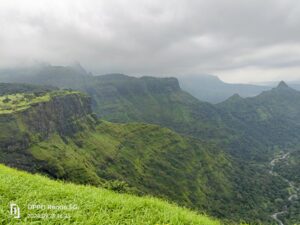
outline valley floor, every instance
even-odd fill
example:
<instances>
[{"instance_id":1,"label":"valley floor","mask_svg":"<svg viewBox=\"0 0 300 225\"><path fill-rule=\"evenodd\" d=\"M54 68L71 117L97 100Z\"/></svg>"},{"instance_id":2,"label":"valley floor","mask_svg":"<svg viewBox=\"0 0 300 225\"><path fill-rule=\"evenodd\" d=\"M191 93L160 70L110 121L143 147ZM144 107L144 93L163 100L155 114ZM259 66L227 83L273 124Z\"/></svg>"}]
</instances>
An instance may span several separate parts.
<instances>
[{"instance_id":1,"label":"valley floor","mask_svg":"<svg viewBox=\"0 0 300 225\"><path fill-rule=\"evenodd\" d=\"M289 152L285 153L282 152L277 156L270 162L270 167L271 167L270 171L269 171L272 176L280 176L284 181L288 183L290 191L289 190L290 194L287 200L290 204L294 204L292 203L299 198L299 196L300 188L295 186L295 184L291 181L279 175L278 173L274 172L274 168L277 164L282 163L282 161L288 158L290 154ZM272 218L280 225L284 225L283 219L288 212L288 210L289 210L287 205L283 205L282 210L278 211L271 215Z\"/></svg>"}]
</instances>

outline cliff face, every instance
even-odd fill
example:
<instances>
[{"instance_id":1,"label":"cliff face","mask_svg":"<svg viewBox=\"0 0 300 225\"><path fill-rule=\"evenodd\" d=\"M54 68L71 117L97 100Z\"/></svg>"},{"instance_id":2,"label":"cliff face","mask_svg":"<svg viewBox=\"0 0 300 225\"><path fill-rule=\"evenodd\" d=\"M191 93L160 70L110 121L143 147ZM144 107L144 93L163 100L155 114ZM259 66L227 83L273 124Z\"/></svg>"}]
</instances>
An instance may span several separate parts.
<instances>
[{"instance_id":1,"label":"cliff face","mask_svg":"<svg viewBox=\"0 0 300 225\"><path fill-rule=\"evenodd\" d=\"M54 97L51 101L38 103L31 108L25 111L21 112L19 116L29 132L33 133L37 133L43 138L48 137L51 133L56 132L61 135L70 135L80 129L77 125L76 121L83 119L92 112L91 107L90 98L86 96L79 94L70 94L63 96L58 96Z\"/></svg>"},{"instance_id":2,"label":"cliff face","mask_svg":"<svg viewBox=\"0 0 300 225\"><path fill-rule=\"evenodd\" d=\"M31 171L35 171L34 166L36 160L31 155L28 150L31 145L37 142L45 140L55 133L61 136L69 136L83 129L83 125L91 124L92 120L88 115L92 113L90 98L80 93L65 93L67 94L52 97L49 101L35 103L25 110L9 114L0 115L0 162L10 166L28 170Z\"/></svg>"}]
</instances>

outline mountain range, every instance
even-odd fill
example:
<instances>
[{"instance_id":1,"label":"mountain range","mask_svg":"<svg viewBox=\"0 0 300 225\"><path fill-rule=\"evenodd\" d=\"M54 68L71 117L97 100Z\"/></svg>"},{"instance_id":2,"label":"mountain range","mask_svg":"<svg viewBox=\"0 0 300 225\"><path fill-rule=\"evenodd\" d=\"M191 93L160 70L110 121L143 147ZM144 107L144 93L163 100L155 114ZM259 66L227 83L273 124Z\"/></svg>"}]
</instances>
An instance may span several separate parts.
<instances>
[{"instance_id":1,"label":"mountain range","mask_svg":"<svg viewBox=\"0 0 300 225\"><path fill-rule=\"evenodd\" d=\"M280 209L289 194L289 186L284 177L298 181L283 171L289 171L296 175L297 166L292 159L298 160L297 146L300 140L300 92L289 87L283 82L273 89L268 88L256 96L244 98L237 94L218 104L212 104L201 101L182 89L180 83L176 78L132 77L121 74L112 74L100 76L93 76L80 67L68 67L46 66L25 74L9 71L3 72L0 81L5 82L28 83L26 84L1 84L0 143L0 162L4 164L34 173L38 172L56 179L104 187L115 191L141 195L152 195L218 218L230 224L241 222L271 224L275 221L269 216ZM291 151L291 167L287 164L275 168L281 176L272 176L269 171L269 162L282 151ZM281 219L285 222L294 223L300 220L296 209L300 209L296 202L291 202L289 216Z\"/></svg>"},{"instance_id":2,"label":"mountain range","mask_svg":"<svg viewBox=\"0 0 300 225\"><path fill-rule=\"evenodd\" d=\"M225 83L216 76L212 75L183 75L178 78L182 89L190 93L194 96L200 100L205 101L212 103L219 103L225 100L235 94L239 94L242 97L251 97L255 96L259 94L263 91L269 90L275 84L267 85L240 84Z\"/></svg>"}]
</instances>

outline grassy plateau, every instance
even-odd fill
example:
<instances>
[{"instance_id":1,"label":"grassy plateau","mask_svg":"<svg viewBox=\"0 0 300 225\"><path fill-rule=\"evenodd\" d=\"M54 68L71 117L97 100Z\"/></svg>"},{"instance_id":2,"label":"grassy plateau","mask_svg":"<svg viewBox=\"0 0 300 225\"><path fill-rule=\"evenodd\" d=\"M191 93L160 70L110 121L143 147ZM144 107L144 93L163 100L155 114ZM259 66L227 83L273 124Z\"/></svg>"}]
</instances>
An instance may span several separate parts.
<instances>
[{"instance_id":1,"label":"grassy plateau","mask_svg":"<svg viewBox=\"0 0 300 225\"><path fill-rule=\"evenodd\" d=\"M66 94L79 93L75 91L67 91L61 90L59 91L46 92L36 93L17 93L4 95L0 96L0 114L7 114L28 109L31 105L43 102L51 101L52 97L58 96L62 96Z\"/></svg>"}]
</instances>

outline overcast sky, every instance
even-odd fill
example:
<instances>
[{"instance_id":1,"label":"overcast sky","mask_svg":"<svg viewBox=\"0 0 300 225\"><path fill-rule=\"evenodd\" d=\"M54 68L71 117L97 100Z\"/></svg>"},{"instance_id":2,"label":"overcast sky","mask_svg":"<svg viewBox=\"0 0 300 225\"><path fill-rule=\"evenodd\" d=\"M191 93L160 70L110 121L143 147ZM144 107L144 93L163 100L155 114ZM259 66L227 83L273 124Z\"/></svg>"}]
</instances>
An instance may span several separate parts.
<instances>
[{"instance_id":1,"label":"overcast sky","mask_svg":"<svg viewBox=\"0 0 300 225\"><path fill-rule=\"evenodd\" d=\"M54 64L66 65L78 61L88 70L96 74L100 74L112 72L120 72L133 75L149 75L180 76L186 74L216 74L224 80L231 82L251 82L273 80L289 80L300 79L300 1L294 0L117 0L0 0L0 67L31 64L35 62L47 62Z\"/></svg>"}]
</instances>

